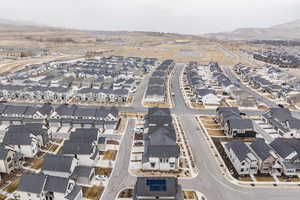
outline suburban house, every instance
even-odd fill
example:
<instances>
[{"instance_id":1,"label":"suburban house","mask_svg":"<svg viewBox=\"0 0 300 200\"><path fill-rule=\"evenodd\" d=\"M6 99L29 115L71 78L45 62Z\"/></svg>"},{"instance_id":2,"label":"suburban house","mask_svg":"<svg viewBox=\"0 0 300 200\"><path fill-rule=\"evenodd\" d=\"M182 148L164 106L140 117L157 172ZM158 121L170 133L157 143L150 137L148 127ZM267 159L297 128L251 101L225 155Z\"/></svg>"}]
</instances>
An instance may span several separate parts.
<instances>
[{"instance_id":1,"label":"suburban house","mask_svg":"<svg viewBox=\"0 0 300 200\"><path fill-rule=\"evenodd\" d=\"M252 120L248 119L236 118L232 118L234 119L228 119L224 127L224 132L227 136L234 137L255 137L256 135L256 131L254 130L254 126Z\"/></svg>"},{"instance_id":2,"label":"suburban house","mask_svg":"<svg viewBox=\"0 0 300 200\"><path fill-rule=\"evenodd\" d=\"M164 60L152 74L148 84L148 86L144 96L144 102L147 103L165 103L166 97L165 99L167 89L166 85L168 78L168 76L173 68L175 64L173 60ZM164 84L159 84L159 83L163 83Z\"/></svg>"},{"instance_id":3,"label":"suburban house","mask_svg":"<svg viewBox=\"0 0 300 200\"><path fill-rule=\"evenodd\" d=\"M216 122L220 123L223 128L224 128L224 132L227 136L234 137L256 137L256 132L254 128L253 121L249 119L245 119L241 117L239 109L236 107L218 107L216 110Z\"/></svg>"},{"instance_id":4,"label":"suburban house","mask_svg":"<svg viewBox=\"0 0 300 200\"><path fill-rule=\"evenodd\" d=\"M226 142L222 143L227 156L230 160L237 173L240 175L243 175L256 174L258 170L258 161L256 157L251 151L250 149L244 142L240 141L229 141L231 142Z\"/></svg>"},{"instance_id":5,"label":"suburban house","mask_svg":"<svg viewBox=\"0 0 300 200\"><path fill-rule=\"evenodd\" d=\"M70 179L61 177L49 176L50 175L38 174L26 173L21 176L21 180L19 185L14 195L17 200L33 200L31 199L40 200L78 200L82 199L82 190L80 186L76 185L74 181Z\"/></svg>"},{"instance_id":6,"label":"suburban house","mask_svg":"<svg viewBox=\"0 0 300 200\"><path fill-rule=\"evenodd\" d=\"M30 123L23 125L12 125L8 127L6 131L3 139L3 143L6 147L6 148L16 152L20 154L22 157L33 158L39 152L41 147L46 145L49 141L48 129L44 128L43 129L43 124L33 123L35 124L28 124Z\"/></svg>"},{"instance_id":7,"label":"suburban house","mask_svg":"<svg viewBox=\"0 0 300 200\"><path fill-rule=\"evenodd\" d=\"M69 178L71 174L72 174L74 170L78 165L78 160L73 157L69 156L58 155L46 154L44 158L44 161L42 169L43 174L45 174L51 176L56 176L60 177Z\"/></svg>"},{"instance_id":8,"label":"suburban house","mask_svg":"<svg viewBox=\"0 0 300 200\"><path fill-rule=\"evenodd\" d=\"M205 88L200 88L202 89L197 89L196 92L197 101L200 103L202 103L208 105L219 105L221 101L221 100L217 95L215 91L216 90Z\"/></svg>"},{"instance_id":9,"label":"suburban house","mask_svg":"<svg viewBox=\"0 0 300 200\"><path fill-rule=\"evenodd\" d=\"M80 165L84 165L89 166L95 165L95 164L99 158L99 147L98 149L99 143L98 145L99 137L99 130L95 128L80 128L70 133L70 135L69 140L65 140L62 150L62 154L70 156L74 156L78 161Z\"/></svg>"},{"instance_id":10,"label":"suburban house","mask_svg":"<svg viewBox=\"0 0 300 200\"><path fill-rule=\"evenodd\" d=\"M181 186L178 183L178 182L177 178L171 177L138 177L134 188L134 193L133 200L164 199L174 200L178 200L183 199Z\"/></svg>"},{"instance_id":11,"label":"suburban house","mask_svg":"<svg viewBox=\"0 0 300 200\"><path fill-rule=\"evenodd\" d=\"M4 148L6 147L2 144L0 144L0 173L10 174L14 169L18 168L18 162L16 158L15 152L11 150Z\"/></svg>"},{"instance_id":12,"label":"suburban house","mask_svg":"<svg viewBox=\"0 0 300 200\"><path fill-rule=\"evenodd\" d=\"M44 119L48 119L50 116L53 110L53 108L51 104L47 103L46 103L41 107L37 108L36 112L34 113L33 118Z\"/></svg>"},{"instance_id":13,"label":"suburban house","mask_svg":"<svg viewBox=\"0 0 300 200\"><path fill-rule=\"evenodd\" d=\"M81 185L91 185L93 180L95 176L95 169L94 167L84 166L76 166L73 172L70 177L72 179L78 184Z\"/></svg>"},{"instance_id":14,"label":"suburban house","mask_svg":"<svg viewBox=\"0 0 300 200\"><path fill-rule=\"evenodd\" d=\"M216 121L222 125L223 127L227 121L225 121L231 118L240 118L240 109L239 111L238 107L218 107L216 110Z\"/></svg>"},{"instance_id":15,"label":"suburban house","mask_svg":"<svg viewBox=\"0 0 300 200\"><path fill-rule=\"evenodd\" d=\"M279 156L279 161L283 167L283 174L287 176L296 176L298 172L299 174L300 168L300 143L299 141L295 139L291 139L287 141L281 138L276 138L272 143L271 141L270 145L275 151Z\"/></svg>"},{"instance_id":16,"label":"suburban house","mask_svg":"<svg viewBox=\"0 0 300 200\"><path fill-rule=\"evenodd\" d=\"M143 170L154 170L163 171L178 170L178 160L180 153L180 149L176 141L176 136L174 139L175 130L171 129L167 127L150 127L147 134L145 134L144 141L144 152L142 157L142 161L143 165L142 166Z\"/></svg>"},{"instance_id":17,"label":"suburban house","mask_svg":"<svg viewBox=\"0 0 300 200\"><path fill-rule=\"evenodd\" d=\"M271 108L262 114L262 120L266 123L273 127L281 137L286 138L300 138L300 120L292 116L290 109L278 107L278 108L273 107L275 108Z\"/></svg>"},{"instance_id":18,"label":"suburban house","mask_svg":"<svg viewBox=\"0 0 300 200\"><path fill-rule=\"evenodd\" d=\"M176 142L176 132L173 126L172 119L169 109L149 108L148 114L145 118L145 127L146 127L144 135L144 152L142 156L142 169L145 170L170 171L174 171L178 170L180 151L180 147Z\"/></svg>"},{"instance_id":19,"label":"suburban house","mask_svg":"<svg viewBox=\"0 0 300 200\"><path fill-rule=\"evenodd\" d=\"M165 87L163 85L157 86L159 85L149 85L146 91L144 101L146 103L164 103L165 99Z\"/></svg>"},{"instance_id":20,"label":"suburban house","mask_svg":"<svg viewBox=\"0 0 300 200\"><path fill-rule=\"evenodd\" d=\"M279 177L282 173L282 166L278 160L279 160L279 157L271 147L267 144L266 144L264 139L257 139L249 145L252 151L255 155L258 160L258 162L259 172L262 174L272 174L279 175Z\"/></svg>"}]
</instances>

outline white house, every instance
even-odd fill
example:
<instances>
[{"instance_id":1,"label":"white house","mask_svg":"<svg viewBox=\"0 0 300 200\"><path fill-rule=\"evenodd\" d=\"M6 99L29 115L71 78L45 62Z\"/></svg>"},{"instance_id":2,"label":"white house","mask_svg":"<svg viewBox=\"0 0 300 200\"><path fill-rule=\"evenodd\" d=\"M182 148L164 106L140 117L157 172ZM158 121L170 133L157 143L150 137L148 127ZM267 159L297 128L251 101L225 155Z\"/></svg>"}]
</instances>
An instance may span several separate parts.
<instances>
[{"instance_id":1,"label":"white house","mask_svg":"<svg viewBox=\"0 0 300 200\"><path fill-rule=\"evenodd\" d=\"M252 153L250 149L244 142L240 141L231 141L229 142L223 143L223 146L226 153L236 171L239 175L243 175L256 174L258 170L258 161L254 154Z\"/></svg>"},{"instance_id":2,"label":"white house","mask_svg":"<svg viewBox=\"0 0 300 200\"><path fill-rule=\"evenodd\" d=\"M68 178L58 177L41 174L36 174L26 173L22 175L20 183L14 195L17 200L78 200L82 199L82 190L80 186L76 185L74 181Z\"/></svg>"}]
</instances>

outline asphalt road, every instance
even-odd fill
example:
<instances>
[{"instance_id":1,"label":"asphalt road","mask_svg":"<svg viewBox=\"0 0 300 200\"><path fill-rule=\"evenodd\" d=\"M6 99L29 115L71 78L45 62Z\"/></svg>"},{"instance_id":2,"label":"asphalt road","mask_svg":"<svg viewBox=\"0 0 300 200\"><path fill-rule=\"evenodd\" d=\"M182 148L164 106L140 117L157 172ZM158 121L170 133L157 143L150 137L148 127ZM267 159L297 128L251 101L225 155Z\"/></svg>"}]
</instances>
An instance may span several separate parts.
<instances>
[{"instance_id":1,"label":"asphalt road","mask_svg":"<svg viewBox=\"0 0 300 200\"><path fill-rule=\"evenodd\" d=\"M114 200L117 196L118 193L123 189L134 186L136 179L136 177L131 176L128 171L130 158L131 148L133 141L134 134L135 120L133 119L129 119L127 128L120 145L120 149L119 149L115 165L114 166L112 173L107 186L104 191L104 192L101 197L101 200Z\"/></svg>"},{"instance_id":2,"label":"asphalt road","mask_svg":"<svg viewBox=\"0 0 300 200\"><path fill-rule=\"evenodd\" d=\"M228 77L232 82L240 86L240 88L241 88L247 91L251 94L259 101L264 103L265 104L270 107L277 107L279 106L270 100L266 98L255 92L248 87L246 85L239 81L235 74L232 71L231 67L226 66L222 66L223 71Z\"/></svg>"}]
</instances>

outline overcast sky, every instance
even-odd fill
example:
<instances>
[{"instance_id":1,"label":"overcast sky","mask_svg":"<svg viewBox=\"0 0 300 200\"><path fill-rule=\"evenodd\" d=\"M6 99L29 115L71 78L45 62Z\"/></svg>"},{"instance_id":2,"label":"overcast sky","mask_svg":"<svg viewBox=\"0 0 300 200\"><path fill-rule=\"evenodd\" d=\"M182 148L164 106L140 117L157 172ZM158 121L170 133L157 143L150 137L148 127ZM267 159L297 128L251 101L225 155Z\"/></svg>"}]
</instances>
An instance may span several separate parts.
<instances>
[{"instance_id":1,"label":"overcast sky","mask_svg":"<svg viewBox=\"0 0 300 200\"><path fill-rule=\"evenodd\" d=\"M300 0L0 0L0 18L31 21L47 25L74 28L98 30L132 30L189 33L197 34L202 33L228 31L242 27L264 27L300 19Z\"/></svg>"}]
</instances>

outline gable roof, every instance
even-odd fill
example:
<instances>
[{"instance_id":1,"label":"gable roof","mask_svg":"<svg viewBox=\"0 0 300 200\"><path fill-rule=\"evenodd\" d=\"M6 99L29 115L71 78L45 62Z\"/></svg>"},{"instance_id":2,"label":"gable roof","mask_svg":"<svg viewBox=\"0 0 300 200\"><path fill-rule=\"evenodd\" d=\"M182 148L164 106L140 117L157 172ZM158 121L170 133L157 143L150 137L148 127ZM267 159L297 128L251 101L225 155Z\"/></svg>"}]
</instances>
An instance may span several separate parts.
<instances>
[{"instance_id":1,"label":"gable roof","mask_svg":"<svg viewBox=\"0 0 300 200\"><path fill-rule=\"evenodd\" d=\"M240 141L230 141L225 144L225 146L227 149L231 149L236 155L241 163L243 161L247 158L248 153L252 153L251 152L249 148L244 142Z\"/></svg>"},{"instance_id":2,"label":"gable roof","mask_svg":"<svg viewBox=\"0 0 300 200\"><path fill-rule=\"evenodd\" d=\"M71 168L74 158L70 156L58 155L46 154L44 158L44 163L42 169L44 171L49 171L66 172L71 172Z\"/></svg>"},{"instance_id":3,"label":"gable roof","mask_svg":"<svg viewBox=\"0 0 300 200\"><path fill-rule=\"evenodd\" d=\"M25 173L23 174L22 174L20 183L17 189L17 191L20 191L24 192L40 194L43 190L45 183L46 180L46 176L42 174L35 174L29 173Z\"/></svg>"},{"instance_id":4,"label":"gable roof","mask_svg":"<svg viewBox=\"0 0 300 200\"><path fill-rule=\"evenodd\" d=\"M271 156L271 154L272 148L268 145L266 144L264 139L256 139L255 141L250 144L251 149L253 150L258 157L262 160L264 160Z\"/></svg>"},{"instance_id":5,"label":"gable roof","mask_svg":"<svg viewBox=\"0 0 300 200\"><path fill-rule=\"evenodd\" d=\"M36 110L43 115L47 115L51 114L51 113L53 109L51 105L52 104L46 103L44 104L42 104L44 105Z\"/></svg>"},{"instance_id":6,"label":"gable roof","mask_svg":"<svg viewBox=\"0 0 300 200\"><path fill-rule=\"evenodd\" d=\"M86 155L90 155L93 151L94 146L90 143L85 143L74 141L67 140L66 142L65 140L62 150L62 154L73 154Z\"/></svg>"},{"instance_id":7,"label":"gable roof","mask_svg":"<svg viewBox=\"0 0 300 200\"><path fill-rule=\"evenodd\" d=\"M253 123L252 120L248 119L241 119L235 118L233 119L228 119L227 123L228 123L230 128L235 129L254 129Z\"/></svg>"},{"instance_id":8,"label":"gable roof","mask_svg":"<svg viewBox=\"0 0 300 200\"><path fill-rule=\"evenodd\" d=\"M283 140L284 139L277 138L271 142L270 145L282 158L285 158L294 152L295 152L294 148L293 147L289 145L289 143Z\"/></svg>"},{"instance_id":9,"label":"gable roof","mask_svg":"<svg viewBox=\"0 0 300 200\"><path fill-rule=\"evenodd\" d=\"M67 178L52 176L47 176L46 184L45 185L44 190L50 192L54 192L61 193L65 194L67 190L69 183L69 179Z\"/></svg>"}]
</instances>

